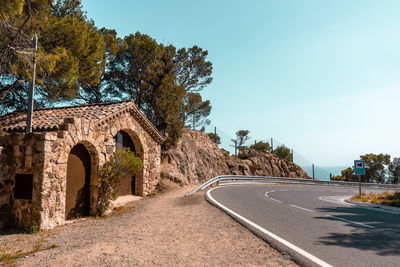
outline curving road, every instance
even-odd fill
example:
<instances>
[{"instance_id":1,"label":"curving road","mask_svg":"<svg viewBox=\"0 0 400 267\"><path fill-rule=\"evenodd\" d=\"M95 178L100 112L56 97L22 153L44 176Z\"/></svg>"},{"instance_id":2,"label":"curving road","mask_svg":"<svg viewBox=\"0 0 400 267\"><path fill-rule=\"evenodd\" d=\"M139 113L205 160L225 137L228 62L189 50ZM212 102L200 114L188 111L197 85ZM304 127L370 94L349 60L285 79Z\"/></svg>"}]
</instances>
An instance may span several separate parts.
<instances>
[{"instance_id":1,"label":"curving road","mask_svg":"<svg viewBox=\"0 0 400 267\"><path fill-rule=\"evenodd\" d=\"M215 205L222 205L243 218L238 220L251 229L258 235L272 243L276 247L299 257L299 262L329 266L400 266L400 215L395 212L389 212L371 208L365 208L343 202L343 199L357 193L357 188L341 188L329 186L270 184L272 185L238 185L213 188L207 192L208 200ZM294 253L292 248L281 244L285 241L302 251ZM266 231L255 230L254 224ZM278 237L284 240L277 242ZM312 256L317 260L309 260Z\"/></svg>"}]
</instances>

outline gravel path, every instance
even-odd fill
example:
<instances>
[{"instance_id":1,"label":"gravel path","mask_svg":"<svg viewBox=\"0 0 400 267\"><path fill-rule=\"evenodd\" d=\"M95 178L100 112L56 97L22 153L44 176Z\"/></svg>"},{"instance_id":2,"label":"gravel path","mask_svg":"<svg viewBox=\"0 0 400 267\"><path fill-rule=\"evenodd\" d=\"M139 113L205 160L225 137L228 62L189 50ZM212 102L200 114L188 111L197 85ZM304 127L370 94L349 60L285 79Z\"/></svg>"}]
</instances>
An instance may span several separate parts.
<instances>
[{"instance_id":1,"label":"gravel path","mask_svg":"<svg viewBox=\"0 0 400 267\"><path fill-rule=\"evenodd\" d=\"M105 219L89 219L66 225L34 235L20 234L12 234L0 235L0 255L5 253L14 252L18 249L25 251L38 250L13 262L18 266L152 266L289 266L297 266L292 261L286 258L237 223L224 213L206 202L204 198L204 192L200 192L190 197L183 196L194 187L179 187L171 183L167 183L168 190L164 193L151 197L144 198L131 203L130 208L126 208L124 212Z\"/></svg>"}]
</instances>

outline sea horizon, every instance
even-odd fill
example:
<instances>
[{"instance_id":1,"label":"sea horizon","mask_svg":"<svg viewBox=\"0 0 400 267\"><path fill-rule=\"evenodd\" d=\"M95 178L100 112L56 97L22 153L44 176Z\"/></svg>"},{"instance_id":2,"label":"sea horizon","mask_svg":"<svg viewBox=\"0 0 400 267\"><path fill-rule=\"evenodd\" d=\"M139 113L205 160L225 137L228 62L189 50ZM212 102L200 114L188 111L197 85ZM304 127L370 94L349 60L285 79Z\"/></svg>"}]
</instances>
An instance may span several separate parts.
<instances>
[{"instance_id":1,"label":"sea horizon","mask_svg":"<svg viewBox=\"0 0 400 267\"><path fill-rule=\"evenodd\" d=\"M315 165L314 168L314 175L315 179L322 180L330 180L330 173L333 176L341 175L341 171L351 166L343 166L345 165L339 166L319 166ZM309 177L312 177L312 166L304 165L300 165L301 168L307 173Z\"/></svg>"}]
</instances>

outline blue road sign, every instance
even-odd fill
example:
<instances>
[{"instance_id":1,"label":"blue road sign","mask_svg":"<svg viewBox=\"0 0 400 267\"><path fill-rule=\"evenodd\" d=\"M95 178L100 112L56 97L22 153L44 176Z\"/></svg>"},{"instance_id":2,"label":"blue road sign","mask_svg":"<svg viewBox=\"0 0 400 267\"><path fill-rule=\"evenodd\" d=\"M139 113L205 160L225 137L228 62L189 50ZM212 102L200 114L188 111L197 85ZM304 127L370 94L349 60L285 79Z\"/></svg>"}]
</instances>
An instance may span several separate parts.
<instances>
[{"instance_id":1,"label":"blue road sign","mask_svg":"<svg viewBox=\"0 0 400 267\"><path fill-rule=\"evenodd\" d=\"M357 175L365 175L365 161L363 160L355 160L354 163L354 174Z\"/></svg>"}]
</instances>

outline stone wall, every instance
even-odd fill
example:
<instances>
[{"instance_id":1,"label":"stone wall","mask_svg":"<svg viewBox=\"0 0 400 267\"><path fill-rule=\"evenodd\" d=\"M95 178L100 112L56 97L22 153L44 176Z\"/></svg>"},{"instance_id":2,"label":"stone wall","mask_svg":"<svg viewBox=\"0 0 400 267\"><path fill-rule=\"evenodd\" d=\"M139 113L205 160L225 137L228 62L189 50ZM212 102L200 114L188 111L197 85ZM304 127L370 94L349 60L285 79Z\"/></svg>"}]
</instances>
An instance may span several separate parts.
<instances>
[{"instance_id":1,"label":"stone wall","mask_svg":"<svg viewBox=\"0 0 400 267\"><path fill-rule=\"evenodd\" d=\"M143 160L144 167L142 172L137 175L137 191L140 195L145 196L152 192L157 184L160 176L159 172L160 160L160 145L156 143L148 133L127 112L110 122L99 126L88 120L82 119L73 119L67 126L66 131L58 132L48 132L45 136L45 165L43 174L44 180L42 191L45 196L42 201L41 224L41 228L52 228L57 225L64 223L65 219L66 182L67 172L67 164L69 153L74 146L78 144L83 144L86 148L91 156L91 167L90 192L91 214L95 214L96 207L98 179L97 175L99 168L112 156L116 146L114 138L118 131L123 130L130 136L134 143L137 152L137 156Z\"/></svg>"},{"instance_id":2,"label":"stone wall","mask_svg":"<svg viewBox=\"0 0 400 267\"><path fill-rule=\"evenodd\" d=\"M11 224L20 227L28 227L35 223L39 224L40 219L41 185L43 177L42 173L44 160L44 134L21 134L6 135L3 139L0 148L0 229L6 227ZM21 199L14 199L15 174L33 174L33 187L31 200Z\"/></svg>"},{"instance_id":3,"label":"stone wall","mask_svg":"<svg viewBox=\"0 0 400 267\"><path fill-rule=\"evenodd\" d=\"M65 129L60 131L52 131L34 134L13 134L6 136L0 150L0 229L12 223L19 227L27 227L35 223L39 224L42 229L48 229L65 222L65 210L67 167L68 156L72 148L78 144L84 145L88 151L91 157L90 195L91 213L95 214L95 205L97 197L98 173L99 169L112 155L116 148L114 137L118 131L125 131L133 140L138 158L142 158L144 167L142 172L137 175L136 191L143 196L147 195L153 191L158 183L160 175L161 147L137 121L132 117L130 113L126 112L107 122L96 124L92 121L81 118L67 119ZM15 200L13 196L14 178L16 173L33 173L33 182L34 186L32 200Z\"/></svg>"}]
</instances>

